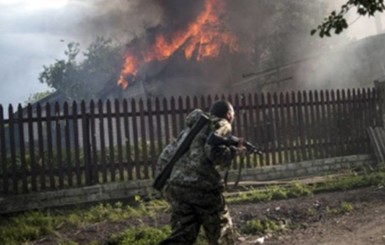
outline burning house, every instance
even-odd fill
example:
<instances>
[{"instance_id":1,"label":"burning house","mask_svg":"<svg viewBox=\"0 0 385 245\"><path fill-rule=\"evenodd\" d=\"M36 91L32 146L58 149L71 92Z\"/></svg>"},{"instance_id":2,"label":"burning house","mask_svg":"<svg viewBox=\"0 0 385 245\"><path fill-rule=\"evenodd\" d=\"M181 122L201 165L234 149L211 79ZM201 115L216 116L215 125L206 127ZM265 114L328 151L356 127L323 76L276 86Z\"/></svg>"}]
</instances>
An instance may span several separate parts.
<instances>
[{"instance_id":1,"label":"burning house","mask_svg":"<svg viewBox=\"0 0 385 245\"><path fill-rule=\"evenodd\" d=\"M164 9L168 11L166 25L160 25L147 30L145 37L135 39L128 44L125 53L123 67L117 83L121 88L125 89L129 98L138 95L163 97L161 96L201 94L224 92L229 92L231 89L233 62L241 50L236 35L222 22L225 9L224 1L218 0L206 0L204 1L186 1L192 11L186 16L182 16L178 9L183 3L175 1L163 1Z\"/></svg>"}]
</instances>

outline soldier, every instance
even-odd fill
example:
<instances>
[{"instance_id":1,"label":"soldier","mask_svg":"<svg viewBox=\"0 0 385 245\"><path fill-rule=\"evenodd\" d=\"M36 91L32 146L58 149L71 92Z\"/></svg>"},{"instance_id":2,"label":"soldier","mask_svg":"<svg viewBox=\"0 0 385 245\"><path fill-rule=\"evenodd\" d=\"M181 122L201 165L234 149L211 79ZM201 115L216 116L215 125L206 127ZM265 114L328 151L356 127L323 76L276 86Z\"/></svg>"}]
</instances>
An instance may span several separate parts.
<instances>
[{"instance_id":1,"label":"soldier","mask_svg":"<svg viewBox=\"0 0 385 245\"><path fill-rule=\"evenodd\" d=\"M202 226L206 237L210 245L223 244L235 244L234 232L231 218L223 196L224 184L216 167L228 167L237 153L244 153L246 149L241 143L239 147L220 145L216 146L212 146L206 143L207 135L213 132L219 136L228 137L231 133L231 124L234 118L234 110L231 104L227 101L215 101L210 110L211 123L204 127L193 140L187 153L180 158L175 165L166 188L167 196L172 208L171 222L172 230L172 234L158 245L180 244L193 244L196 240ZM186 125L192 125L202 111L195 110L186 117Z\"/></svg>"}]
</instances>

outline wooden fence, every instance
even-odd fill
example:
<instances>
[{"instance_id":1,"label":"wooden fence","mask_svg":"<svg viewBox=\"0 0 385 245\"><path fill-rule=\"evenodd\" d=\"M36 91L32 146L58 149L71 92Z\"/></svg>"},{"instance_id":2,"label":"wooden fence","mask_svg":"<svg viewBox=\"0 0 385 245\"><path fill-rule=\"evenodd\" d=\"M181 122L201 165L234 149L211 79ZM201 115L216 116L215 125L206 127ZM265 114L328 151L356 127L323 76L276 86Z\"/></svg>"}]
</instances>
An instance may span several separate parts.
<instances>
[{"instance_id":1,"label":"wooden fence","mask_svg":"<svg viewBox=\"0 0 385 245\"><path fill-rule=\"evenodd\" d=\"M251 155L235 161L232 167L236 168L238 164L243 164L248 168L353 154L370 153L370 148L366 128L370 126L382 126L382 111L379 94L376 89L352 89L331 91L308 91L266 94L240 94L224 96L208 96L162 99L107 101L55 104L19 106L16 110L9 105L7 116L4 108L0 104L0 195L10 195L91 185L99 183L152 178L157 157L161 149L176 136L183 126L185 116L195 108L207 109L212 102L220 98L233 102L236 114L233 131L235 135L243 137L259 146L265 152L264 156Z\"/></svg>"}]
</instances>

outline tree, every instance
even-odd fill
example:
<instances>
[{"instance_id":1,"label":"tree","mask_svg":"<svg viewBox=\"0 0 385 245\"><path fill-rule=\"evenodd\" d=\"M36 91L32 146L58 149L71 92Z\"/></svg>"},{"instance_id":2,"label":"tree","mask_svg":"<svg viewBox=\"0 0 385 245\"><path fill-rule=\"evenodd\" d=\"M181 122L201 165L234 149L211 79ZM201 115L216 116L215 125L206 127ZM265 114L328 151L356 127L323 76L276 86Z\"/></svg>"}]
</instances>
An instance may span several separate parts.
<instances>
[{"instance_id":1,"label":"tree","mask_svg":"<svg viewBox=\"0 0 385 245\"><path fill-rule=\"evenodd\" d=\"M121 47L113 42L109 39L98 37L87 49L83 54L84 59L78 63L77 58L80 52L80 44L72 42L67 45L67 50L64 52L68 59L56 60L55 63L48 66L43 66L43 70L39 76L39 81L46 84L50 87L62 92L71 99L76 100L83 100L98 99L98 94L106 84L112 80L116 81L121 67L122 57Z\"/></svg>"},{"instance_id":2,"label":"tree","mask_svg":"<svg viewBox=\"0 0 385 245\"><path fill-rule=\"evenodd\" d=\"M344 4L342 5L340 11L337 13L336 11L332 11L330 15L324 19L324 21L315 29L311 30L311 35L313 35L318 32L318 33L321 38L325 36L331 37L331 34L330 34L333 29L335 34L340 34L344 30L348 28L348 24L345 18L346 14L353 8L356 8L357 14L360 16L372 16L376 13L380 12L381 14L385 9L384 0L349 0Z\"/></svg>"},{"instance_id":3,"label":"tree","mask_svg":"<svg viewBox=\"0 0 385 245\"><path fill-rule=\"evenodd\" d=\"M25 105L30 104L32 104L48 96L54 92L54 90L46 90L48 91L38 92L34 93L30 95L26 101L24 103Z\"/></svg>"}]
</instances>

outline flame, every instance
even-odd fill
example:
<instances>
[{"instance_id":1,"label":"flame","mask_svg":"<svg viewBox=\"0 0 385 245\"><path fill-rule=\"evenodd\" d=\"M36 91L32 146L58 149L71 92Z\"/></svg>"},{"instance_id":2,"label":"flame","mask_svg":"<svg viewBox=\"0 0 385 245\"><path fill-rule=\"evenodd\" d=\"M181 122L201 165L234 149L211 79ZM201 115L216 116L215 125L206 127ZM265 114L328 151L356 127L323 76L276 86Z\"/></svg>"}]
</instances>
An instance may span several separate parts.
<instances>
[{"instance_id":1,"label":"flame","mask_svg":"<svg viewBox=\"0 0 385 245\"><path fill-rule=\"evenodd\" d=\"M220 17L224 10L224 4L219 0L205 0L204 8L194 21L189 24L186 29L175 33L170 38L163 35L157 36L153 45L149 49L142 52L141 57L137 57L129 53L125 55L124 60L123 68L120 74L118 85L125 89L128 87L127 76L136 76L139 68L142 64L154 61L159 61L166 60L178 50L181 49L184 51L184 55L186 59L191 59L196 51L195 59L199 61L209 58L213 58L219 56L222 46L227 46L231 52L235 52L239 50L237 40L230 32L225 30L220 21Z\"/></svg>"}]
</instances>

